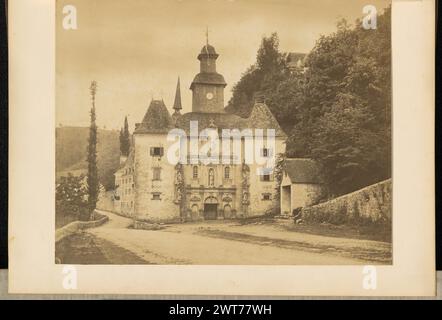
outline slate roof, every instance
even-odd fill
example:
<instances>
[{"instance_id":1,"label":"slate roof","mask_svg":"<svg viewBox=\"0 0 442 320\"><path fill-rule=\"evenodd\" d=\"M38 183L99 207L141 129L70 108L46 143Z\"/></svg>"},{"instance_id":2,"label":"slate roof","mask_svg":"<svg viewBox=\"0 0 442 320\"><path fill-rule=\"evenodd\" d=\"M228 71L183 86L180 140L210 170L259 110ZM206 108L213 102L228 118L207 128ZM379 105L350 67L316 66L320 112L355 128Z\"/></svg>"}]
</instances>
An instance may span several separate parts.
<instances>
[{"instance_id":1,"label":"slate roof","mask_svg":"<svg viewBox=\"0 0 442 320\"><path fill-rule=\"evenodd\" d=\"M262 103L256 103L252 110L251 114L249 118L245 118L229 113L214 113L194 112L186 113L176 119L176 127L184 130L189 136L190 132L190 121L198 121L198 130L199 132L204 129L213 127L214 126L220 130L225 129L237 129L241 130L250 128L251 129L274 129L276 137L286 138L286 135L273 115L266 105Z\"/></svg>"},{"instance_id":2,"label":"slate roof","mask_svg":"<svg viewBox=\"0 0 442 320\"><path fill-rule=\"evenodd\" d=\"M174 103L173 109L177 110L181 110L182 108L181 98L180 85L180 78L178 78L176 91Z\"/></svg>"},{"instance_id":3,"label":"slate roof","mask_svg":"<svg viewBox=\"0 0 442 320\"><path fill-rule=\"evenodd\" d=\"M199 55L198 54L198 59L200 59L205 56L211 56L215 58L219 57L218 56L214 47L209 44L208 44L204 46L203 47Z\"/></svg>"},{"instance_id":4,"label":"slate roof","mask_svg":"<svg viewBox=\"0 0 442 320\"><path fill-rule=\"evenodd\" d=\"M148 109L143 119L142 123L136 125L136 130L135 128L134 134L145 133L168 133L170 129L174 127L172 119L163 101L161 100L152 100Z\"/></svg>"},{"instance_id":5,"label":"slate roof","mask_svg":"<svg viewBox=\"0 0 442 320\"><path fill-rule=\"evenodd\" d=\"M320 176L320 167L317 162L311 159L299 158L289 158L285 159L284 166L284 170L288 175L292 183L304 183L319 184L323 182Z\"/></svg>"},{"instance_id":6,"label":"slate roof","mask_svg":"<svg viewBox=\"0 0 442 320\"><path fill-rule=\"evenodd\" d=\"M201 132L201 130L212 127L212 124L221 129L237 129L241 130L249 127L247 119L242 118L236 115L228 113L214 113L192 112L183 114L180 118L178 118L176 126L184 130L188 135L190 132L190 121L198 121L198 131Z\"/></svg>"},{"instance_id":7,"label":"slate roof","mask_svg":"<svg viewBox=\"0 0 442 320\"><path fill-rule=\"evenodd\" d=\"M191 90L193 90L194 84L204 84L221 85L225 87L227 84L224 79L223 75L214 72L210 73L206 72L201 72L203 73L198 73L195 77L190 87Z\"/></svg>"},{"instance_id":8,"label":"slate roof","mask_svg":"<svg viewBox=\"0 0 442 320\"><path fill-rule=\"evenodd\" d=\"M282 137L286 138L287 136L280 126L279 124L266 104L262 103L255 103L254 107L253 107L249 117L248 122L249 128L270 129L275 129L275 133L277 137Z\"/></svg>"},{"instance_id":9,"label":"slate roof","mask_svg":"<svg viewBox=\"0 0 442 320\"><path fill-rule=\"evenodd\" d=\"M152 100L141 124L136 124L134 134L155 133L167 133L174 128L182 128L189 136L190 132L190 121L198 121L198 131L212 127L217 127L220 131L223 129L237 129L241 130L249 128L252 129L274 129L276 137L288 138L267 106L263 103L255 103L249 118L245 118L229 113L217 113L191 112L181 115L178 113L171 116L162 100Z\"/></svg>"}]
</instances>

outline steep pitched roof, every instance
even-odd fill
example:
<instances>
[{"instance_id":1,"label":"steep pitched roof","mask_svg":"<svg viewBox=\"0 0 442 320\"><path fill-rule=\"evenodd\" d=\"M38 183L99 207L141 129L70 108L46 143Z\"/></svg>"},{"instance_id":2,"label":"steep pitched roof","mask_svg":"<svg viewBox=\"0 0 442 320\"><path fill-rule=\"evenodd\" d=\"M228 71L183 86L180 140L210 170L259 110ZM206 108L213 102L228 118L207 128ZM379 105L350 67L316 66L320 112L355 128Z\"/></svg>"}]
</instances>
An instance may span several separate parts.
<instances>
[{"instance_id":1,"label":"steep pitched roof","mask_svg":"<svg viewBox=\"0 0 442 320\"><path fill-rule=\"evenodd\" d=\"M219 129L236 129L240 130L247 129L274 129L275 131L276 137L286 138L287 136L281 128L271 112L266 105L257 103L255 105L249 118L245 118L229 113L214 113L194 112L186 113L179 117L176 122L176 127L184 130L188 135L190 132L190 121L198 121L198 128L199 132L204 129L212 127L215 127Z\"/></svg>"},{"instance_id":2,"label":"steep pitched roof","mask_svg":"<svg viewBox=\"0 0 442 320\"><path fill-rule=\"evenodd\" d=\"M277 137L287 137L287 136L280 126L279 124L266 104L262 103L255 103L255 104L248 119L249 126L250 128L269 129L274 129Z\"/></svg>"},{"instance_id":3,"label":"steep pitched roof","mask_svg":"<svg viewBox=\"0 0 442 320\"><path fill-rule=\"evenodd\" d=\"M138 124L135 129L134 134L145 133L167 133L173 126L173 122L171 117L163 101L161 100L152 100L148 109L143 119L142 123Z\"/></svg>"},{"instance_id":4,"label":"steep pitched roof","mask_svg":"<svg viewBox=\"0 0 442 320\"><path fill-rule=\"evenodd\" d=\"M237 129L241 130L249 127L247 120L236 115L228 113L212 113L194 112L190 112L182 115L177 121L176 127L183 129L188 135L190 132L190 121L198 121L198 131L215 126L220 129Z\"/></svg>"},{"instance_id":5,"label":"steep pitched roof","mask_svg":"<svg viewBox=\"0 0 442 320\"><path fill-rule=\"evenodd\" d=\"M284 160L284 171L289 177L292 183L306 183L319 184L323 182L320 176L320 167L317 162L311 159L299 158L289 158Z\"/></svg>"}]
</instances>

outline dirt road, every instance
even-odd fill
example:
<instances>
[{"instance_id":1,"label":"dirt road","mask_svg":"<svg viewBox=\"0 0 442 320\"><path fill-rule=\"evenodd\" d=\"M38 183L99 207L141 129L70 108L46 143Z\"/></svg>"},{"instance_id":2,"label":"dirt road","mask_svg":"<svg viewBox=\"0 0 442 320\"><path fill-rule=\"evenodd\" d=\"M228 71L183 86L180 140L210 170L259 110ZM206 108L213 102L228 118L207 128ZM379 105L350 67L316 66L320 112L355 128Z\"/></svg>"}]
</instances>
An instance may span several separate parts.
<instances>
[{"instance_id":1,"label":"dirt road","mask_svg":"<svg viewBox=\"0 0 442 320\"><path fill-rule=\"evenodd\" d=\"M82 246L88 248L93 258L90 263L131 264L187 264L254 265L322 265L379 264L385 264L390 263L390 244L383 242L322 236L288 231L279 228L275 225L263 223L244 225L234 221L208 221L197 223L192 223L169 225L160 230L137 230L130 228L132 220L107 212L99 212L109 216L109 222L97 228L87 230L87 232L73 240L71 246L81 253L81 263L89 263L87 250L81 250ZM68 260L72 263L77 257L71 255ZM80 244L78 239L86 239L88 243Z\"/></svg>"}]
</instances>

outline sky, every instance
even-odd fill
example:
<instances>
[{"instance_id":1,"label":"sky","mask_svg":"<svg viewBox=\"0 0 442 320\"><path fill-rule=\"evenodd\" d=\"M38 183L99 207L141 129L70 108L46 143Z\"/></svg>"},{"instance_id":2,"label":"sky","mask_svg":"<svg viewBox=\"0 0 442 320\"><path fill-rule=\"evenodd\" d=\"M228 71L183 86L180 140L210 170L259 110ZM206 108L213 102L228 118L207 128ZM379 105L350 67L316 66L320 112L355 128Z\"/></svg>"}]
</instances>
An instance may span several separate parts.
<instances>
[{"instance_id":1,"label":"sky","mask_svg":"<svg viewBox=\"0 0 442 320\"><path fill-rule=\"evenodd\" d=\"M206 28L209 27L209 43L215 47L219 55L217 62L217 71L222 74L228 84L225 90L225 104L230 98L233 85L238 82L243 72L256 61L256 54L263 36L269 36L273 31L279 34L281 51L308 53L320 36L335 32L337 21L345 17L350 23L363 16L362 9L367 4L375 5L379 12L391 3L387 0L193 0L57 0L56 15L56 125L71 126L89 126L90 97L89 88L92 79L98 82L96 101L97 124L100 128L119 129L123 124L124 116L128 117L130 128L142 120L152 98L163 99L171 114L178 75L181 78L182 113L191 111L191 92L189 88L194 76L200 71L197 56L206 41ZM77 30L66 30L62 28L63 10L64 5L74 5L77 11Z\"/></svg>"}]
</instances>

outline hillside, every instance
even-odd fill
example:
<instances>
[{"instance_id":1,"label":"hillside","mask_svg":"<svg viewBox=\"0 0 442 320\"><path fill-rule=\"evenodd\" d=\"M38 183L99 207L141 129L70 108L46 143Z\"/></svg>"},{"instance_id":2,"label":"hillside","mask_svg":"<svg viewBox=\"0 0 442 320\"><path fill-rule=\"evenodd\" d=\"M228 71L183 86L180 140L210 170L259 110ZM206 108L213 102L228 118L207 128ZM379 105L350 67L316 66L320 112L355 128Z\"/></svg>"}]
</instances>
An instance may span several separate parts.
<instances>
[{"instance_id":1,"label":"hillside","mask_svg":"<svg viewBox=\"0 0 442 320\"><path fill-rule=\"evenodd\" d=\"M69 173L76 175L87 173L86 151L88 142L89 128L85 127L61 127L56 129L56 171L57 177L63 176ZM114 179L113 175L118 168L119 164L119 131L98 129L98 140L97 151L98 169L100 182L104 185L106 189L112 189L114 186Z\"/></svg>"}]
</instances>

